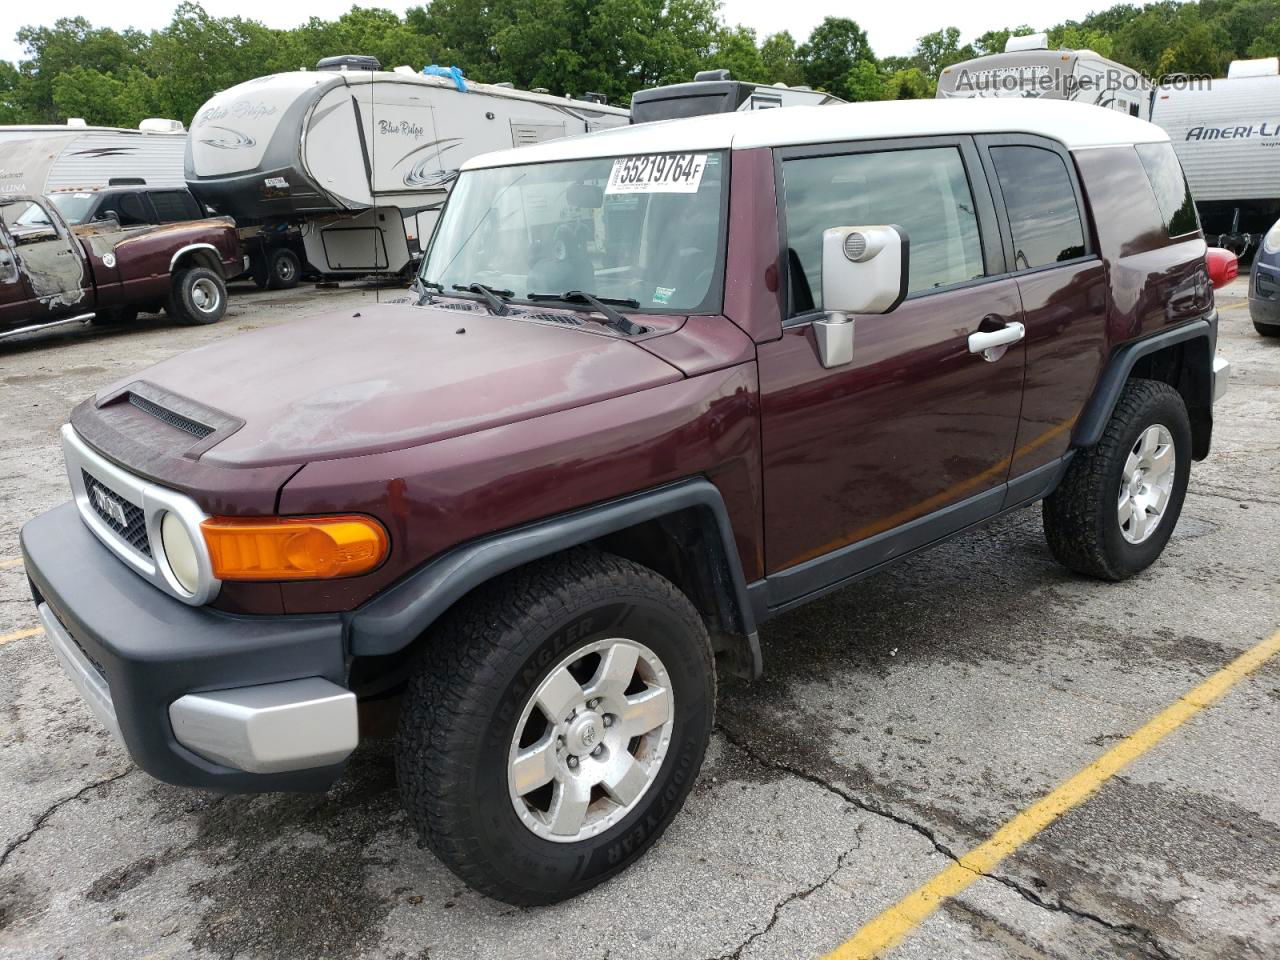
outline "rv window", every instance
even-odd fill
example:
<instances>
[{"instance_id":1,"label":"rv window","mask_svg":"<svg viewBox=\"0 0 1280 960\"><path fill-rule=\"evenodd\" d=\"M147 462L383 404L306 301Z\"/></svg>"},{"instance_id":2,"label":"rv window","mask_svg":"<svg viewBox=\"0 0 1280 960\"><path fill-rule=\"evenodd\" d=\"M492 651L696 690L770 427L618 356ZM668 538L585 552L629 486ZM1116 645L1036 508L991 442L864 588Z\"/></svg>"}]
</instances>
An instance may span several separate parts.
<instances>
[{"instance_id":1,"label":"rv window","mask_svg":"<svg viewBox=\"0 0 1280 960\"><path fill-rule=\"evenodd\" d=\"M1199 222L1191 193L1172 145L1167 142L1138 144L1135 148L1145 169L1167 229L1171 238L1199 231Z\"/></svg>"},{"instance_id":2,"label":"rv window","mask_svg":"<svg viewBox=\"0 0 1280 960\"><path fill-rule=\"evenodd\" d=\"M1014 270L1022 270L1040 267L1081 257L1085 252L1083 226L1072 182L1064 161L1057 152L1043 148L1019 145L994 147L990 150L1008 215L1014 250Z\"/></svg>"},{"instance_id":3,"label":"rv window","mask_svg":"<svg viewBox=\"0 0 1280 960\"><path fill-rule=\"evenodd\" d=\"M793 315L821 308L822 232L831 227L898 223L906 230L910 242L909 293L921 293L984 276L984 266L975 207L960 152L955 146L795 159L783 163L783 178L788 256L791 267Z\"/></svg>"},{"instance_id":4,"label":"rv window","mask_svg":"<svg viewBox=\"0 0 1280 960\"><path fill-rule=\"evenodd\" d=\"M193 197L185 191L179 190L171 191L154 191L149 195L159 223L167 223L198 219L200 216Z\"/></svg>"}]
</instances>

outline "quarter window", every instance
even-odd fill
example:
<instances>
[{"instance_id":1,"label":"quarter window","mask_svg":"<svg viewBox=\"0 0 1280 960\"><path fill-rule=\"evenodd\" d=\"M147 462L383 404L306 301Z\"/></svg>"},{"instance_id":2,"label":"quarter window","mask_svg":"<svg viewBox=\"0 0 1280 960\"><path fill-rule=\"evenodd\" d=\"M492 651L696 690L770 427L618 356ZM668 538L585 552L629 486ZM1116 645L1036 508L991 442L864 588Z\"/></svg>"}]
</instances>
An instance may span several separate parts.
<instances>
[{"instance_id":1,"label":"quarter window","mask_svg":"<svg viewBox=\"0 0 1280 960\"><path fill-rule=\"evenodd\" d=\"M954 146L790 159L783 164L783 185L793 314L822 308L821 248L823 231L832 227L889 224L903 226L910 242L908 293L923 293L985 275L976 210L960 151Z\"/></svg>"},{"instance_id":2,"label":"quarter window","mask_svg":"<svg viewBox=\"0 0 1280 960\"><path fill-rule=\"evenodd\" d=\"M1167 142L1138 144L1135 148L1148 176L1166 227L1171 238L1199 231L1199 222L1191 193L1172 145Z\"/></svg>"},{"instance_id":3,"label":"quarter window","mask_svg":"<svg viewBox=\"0 0 1280 960\"><path fill-rule=\"evenodd\" d=\"M1014 270L1022 270L1040 267L1079 258L1085 254L1083 227L1073 185L1064 160L1058 152L1038 147L1017 145L994 147L990 149L1009 220L1014 249Z\"/></svg>"}]
</instances>

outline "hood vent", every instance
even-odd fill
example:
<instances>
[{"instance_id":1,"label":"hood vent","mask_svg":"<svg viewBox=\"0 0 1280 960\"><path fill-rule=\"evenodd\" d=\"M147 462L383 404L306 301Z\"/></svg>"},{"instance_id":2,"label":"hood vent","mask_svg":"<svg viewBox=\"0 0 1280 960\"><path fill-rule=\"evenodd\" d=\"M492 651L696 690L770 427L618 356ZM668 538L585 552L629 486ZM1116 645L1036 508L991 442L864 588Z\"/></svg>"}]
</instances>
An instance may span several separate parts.
<instances>
[{"instance_id":1,"label":"hood vent","mask_svg":"<svg viewBox=\"0 0 1280 960\"><path fill-rule=\"evenodd\" d=\"M214 432L214 428L167 409L154 402L143 397L131 391L128 395L128 402L132 405L154 417L199 439L204 439Z\"/></svg>"}]
</instances>

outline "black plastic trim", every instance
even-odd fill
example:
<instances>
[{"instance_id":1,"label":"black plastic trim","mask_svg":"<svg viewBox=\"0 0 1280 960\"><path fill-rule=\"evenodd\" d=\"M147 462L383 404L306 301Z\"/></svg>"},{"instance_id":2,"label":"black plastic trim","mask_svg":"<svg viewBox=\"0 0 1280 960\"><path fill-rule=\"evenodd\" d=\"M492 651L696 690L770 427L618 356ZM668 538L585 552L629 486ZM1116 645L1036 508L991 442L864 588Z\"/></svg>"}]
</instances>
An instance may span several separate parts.
<instances>
[{"instance_id":1,"label":"black plastic trim","mask_svg":"<svg viewBox=\"0 0 1280 960\"><path fill-rule=\"evenodd\" d=\"M1212 362L1216 341L1217 315L1215 311L1209 318L1197 320L1123 344L1114 350L1107 362L1090 399L1082 412L1073 434L1072 446L1088 449L1098 443L1134 366L1139 359L1176 344L1203 337L1209 341L1209 357Z\"/></svg>"},{"instance_id":2,"label":"black plastic trim","mask_svg":"<svg viewBox=\"0 0 1280 960\"><path fill-rule=\"evenodd\" d=\"M706 512L715 529L721 547L714 571L721 621L750 644L752 660L759 665L758 640L732 527L720 491L706 478L692 478L503 532L456 547L415 571L347 616L348 646L353 655L387 655L406 647L464 595L491 579L530 562L640 524L692 508Z\"/></svg>"},{"instance_id":3,"label":"black plastic trim","mask_svg":"<svg viewBox=\"0 0 1280 960\"><path fill-rule=\"evenodd\" d=\"M129 569L91 534L70 501L27 522L20 535L23 557L36 600L46 602L76 643L106 677L127 749L136 765L163 782L233 792L322 791L342 773L345 763L285 773L257 774L231 769L200 758L175 741L168 714L169 705L182 694L314 677L346 685L346 661L342 639L340 616L236 616L205 607L191 607L163 593Z\"/></svg>"}]
</instances>

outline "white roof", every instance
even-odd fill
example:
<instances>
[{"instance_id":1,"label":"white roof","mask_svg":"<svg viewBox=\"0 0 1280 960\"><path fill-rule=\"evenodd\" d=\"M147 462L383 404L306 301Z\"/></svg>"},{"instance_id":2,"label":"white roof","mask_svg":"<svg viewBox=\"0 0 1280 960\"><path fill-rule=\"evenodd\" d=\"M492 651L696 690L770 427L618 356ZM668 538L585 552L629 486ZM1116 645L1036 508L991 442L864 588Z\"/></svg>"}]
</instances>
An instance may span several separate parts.
<instances>
[{"instance_id":1,"label":"white roof","mask_svg":"<svg viewBox=\"0 0 1280 960\"><path fill-rule=\"evenodd\" d=\"M1021 133L1045 136L1074 150L1122 144L1169 141L1168 134L1158 126L1117 111L1071 101L1010 98L975 98L869 102L818 106L798 106L769 110L736 112L640 124L480 155L465 162L462 169L636 154L721 149L739 149L920 136L995 133Z\"/></svg>"}]
</instances>

